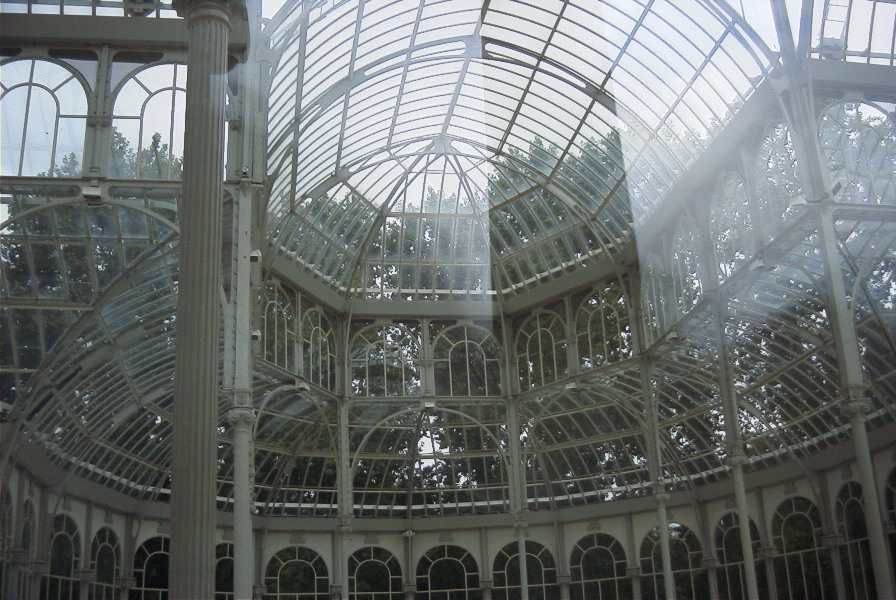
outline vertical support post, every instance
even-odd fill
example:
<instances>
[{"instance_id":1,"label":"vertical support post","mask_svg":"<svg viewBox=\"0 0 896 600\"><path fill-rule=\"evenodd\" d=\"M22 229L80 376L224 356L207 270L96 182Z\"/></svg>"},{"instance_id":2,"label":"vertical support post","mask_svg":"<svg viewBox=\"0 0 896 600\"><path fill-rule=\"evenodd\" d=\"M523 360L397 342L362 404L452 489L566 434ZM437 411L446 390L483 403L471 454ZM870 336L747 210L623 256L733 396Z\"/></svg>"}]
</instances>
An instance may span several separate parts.
<instances>
[{"instance_id":1,"label":"vertical support post","mask_svg":"<svg viewBox=\"0 0 896 600\"><path fill-rule=\"evenodd\" d=\"M224 329L232 343L231 364L225 363L225 377L230 376L229 384L232 395L232 405L227 415L232 430L233 480L234 571L234 596L236 600L251 600L254 581L253 491L254 483L253 465L254 445L253 434L256 418L253 408L252 389L252 353L251 332L253 320L252 291L260 278L253 275L252 238L254 193L247 177L240 182L235 209L236 220L234 230L235 247L231 291L231 301L226 315L232 320Z\"/></svg>"},{"instance_id":2,"label":"vertical support post","mask_svg":"<svg viewBox=\"0 0 896 600\"><path fill-rule=\"evenodd\" d=\"M170 587L172 600L185 600L214 597L216 502L218 359L223 188L222 184L227 57L230 23L229 9L224 2L212 0L184 0L181 10L187 20L189 77L186 104L183 187L180 202L181 231L179 289L177 312L178 333L176 350L171 559Z\"/></svg>"},{"instance_id":3,"label":"vertical support post","mask_svg":"<svg viewBox=\"0 0 896 600\"><path fill-rule=\"evenodd\" d=\"M111 118L110 93L109 89L111 60L112 52L108 46L102 46L97 54L97 68L93 109L87 120L87 128L84 153L82 176L95 178L106 175L108 166L108 155L111 144Z\"/></svg>"},{"instance_id":4,"label":"vertical support post","mask_svg":"<svg viewBox=\"0 0 896 600\"><path fill-rule=\"evenodd\" d=\"M849 416L856 460L860 477L866 525L876 588L879 597L884 598L894 597L894 587L890 568L889 547L885 537L877 484L866 426L866 413L871 409L866 394L853 312L847 303L845 285L839 255L837 251L832 206L826 201L820 208L820 235L828 280L831 316L841 373L842 407L845 416Z\"/></svg>"},{"instance_id":5,"label":"vertical support post","mask_svg":"<svg viewBox=\"0 0 896 600\"><path fill-rule=\"evenodd\" d=\"M831 551L832 567L835 584L836 596L837 600L843 600L847 598L840 551L841 538L837 532L828 487L827 474L823 470L814 474L812 484L817 493L817 500L822 526L823 545Z\"/></svg>"},{"instance_id":6,"label":"vertical support post","mask_svg":"<svg viewBox=\"0 0 896 600\"><path fill-rule=\"evenodd\" d=\"M519 408L519 396L513 396L507 400L507 420L511 466L508 474L509 478L511 509L513 515L516 538L518 545L521 594L521 600L529 600L528 577L526 555L526 530L527 526L525 514L527 506L525 478L525 472L522 461L522 453L520 437Z\"/></svg>"},{"instance_id":7,"label":"vertical support post","mask_svg":"<svg viewBox=\"0 0 896 600\"><path fill-rule=\"evenodd\" d=\"M625 513L625 519L626 541L626 552L628 559L626 572L626 576L631 579L632 589L632 597L638 599L642 597L641 586L641 575L639 555L639 549L636 542L633 519L632 513Z\"/></svg>"},{"instance_id":8,"label":"vertical support post","mask_svg":"<svg viewBox=\"0 0 896 600\"><path fill-rule=\"evenodd\" d=\"M253 598L261 598L267 591L264 581L265 566L264 563L264 549L266 529L259 529L255 536L255 554L253 558L255 569L255 577L253 589Z\"/></svg>"},{"instance_id":9,"label":"vertical support post","mask_svg":"<svg viewBox=\"0 0 896 600\"><path fill-rule=\"evenodd\" d=\"M767 596L769 600L778 600L776 575L774 565L775 548L771 540L771 536L768 527L767 513L765 505L764 494L762 488L758 488L755 492L757 504L757 514L758 526L762 543L761 555L766 575L767 589Z\"/></svg>"},{"instance_id":10,"label":"vertical support post","mask_svg":"<svg viewBox=\"0 0 896 600\"><path fill-rule=\"evenodd\" d=\"M84 531L81 537L82 546L79 579L79 592L80 600L88 600L91 586L95 581L95 571L90 569L90 564L91 558L90 554L93 531L93 521L94 507L92 502L87 504Z\"/></svg>"},{"instance_id":11,"label":"vertical support post","mask_svg":"<svg viewBox=\"0 0 896 600\"><path fill-rule=\"evenodd\" d=\"M344 396L340 401L338 408L337 423L338 432L337 445L337 496L338 508L336 542L334 546L334 551L337 555L334 561L334 579L337 583L337 588L334 595L347 600L350 593L348 582L347 557L344 550L345 539L351 531L353 504L352 460L350 451L349 416L350 400Z\"/></svg>"},{"instance_id":12,"label":"vertical support post","mask_svg":"<svg viewBox=\"0 0 896 600\"><path fill-rule=\"evenodd\" d=\"M493 587L491 555L489 551L488 536L488 530L484 527L479 529L480 562L480 586L482 589L482 600L492 600L492 591Z\"/></svg>"},{"instance_id":13,"label":"vertical support post","mask_svg":"<svg viewBox=\"0 0 896 600\"><path fill-rule=\"evenodd\" d=\"M711 550L713 549L712 538L712 528L708 519L706 503L694 501L694 510L696 517L696 522L699 528L701 544L704 549L703 556L703 565L707 572L707 577L709 588L710 600L720 600L720 595L718 577L719 562L716 556Z\"/></svg>"},{"instance_id":14,"label":"vertical support post","mask_svg":"<svg viewBox=\"0 0 896 600\"><path fill-rule=\"evenodd\" d=\"M554 521L554 528L555 536L554 553L558 567L558 581L560 588L560 600L570 600L570 589L571 581L570 570L567 557L564 525L558 521Z\"/></svg>"}]
</instances>

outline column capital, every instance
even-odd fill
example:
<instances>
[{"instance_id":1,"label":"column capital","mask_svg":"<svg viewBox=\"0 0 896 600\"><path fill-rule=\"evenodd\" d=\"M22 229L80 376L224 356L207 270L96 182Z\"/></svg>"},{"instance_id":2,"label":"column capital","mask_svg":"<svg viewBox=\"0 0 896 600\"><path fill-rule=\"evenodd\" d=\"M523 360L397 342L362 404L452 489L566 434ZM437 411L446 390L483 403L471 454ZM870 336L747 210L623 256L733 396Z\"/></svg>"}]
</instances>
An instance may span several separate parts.
<instances>
[{"instance_id":1,"label":"column capital","mask_svg":"<svg viewBox=\"0 0 896 600\"><path fill-rule=\"evenodd\" d=\"M480 579L479 584L480 589L485 590L491 590L493 587L493 580L489 579Z\"/></svg>"},{"instance_id":2,"label":"column capital","mask_svg":"<svg viewBox=\"0 0 896 600\"><path fill-rule=\"evenodd\" d=\"M260 600L267 592L267 586L262 584L258 584L253 586L253 591L252 589L253 597ZM339 596L332 595L331 598L337 600Z\"/></svg>"},{"instance_id":3,"label":"column capital","mask_svg":"<svg viewBox=\"0 0 896 600\"><path fill-rule=\"evenodd\" d=\"M571 583L571 576L569 575L558 575L557 580L558 584L562 586L569 586Z\"/></svg>"},{"instance_id":4,"label":"column capital","mask_svg":"<svg viewBox=\"0 0 896 600\"><path fill-rule=\"evenodd\" d=\"M841 535L837 532L828 530L823 532L822 539L823 546L829 548L833 548L838 546L842 544L843 540Z\"/></svg>"},{"instance_id":5,"label":"column capital","mask_svg":"<svg viewBox=\"0 0 896 600\"><path fill-rule=\"evenodd\" d=\"M351 532L352 528L351 523L353 518L349 515L340 515L336 517L338 530L343 533L347 533Z\"/></svg>"},{"instance_id":6,"label":"column capital","mask_svg":"<svg viewBox=\"0 0 896 600\"><path fill-rule=\"evenodd\" d=\"M776 546L772 545L765 545L760 547L759 548L756 557L760 559L772 559L776 557L778 553Z\"/></svg>"},{"instance_id":7,"label":"column capital","mask_svg":"<svg viewBox=\"0 0 896 600\"><path fill-rule=\"evenodd\" d=\"M522 511L512 514L514 529L517 530L521 530L525 532L528 526L526 518L526 514Z\"/></svg>"},{"instance_id":8,"label":"column capital","mask_svg":"<svg viewBox=\"0 0 896 600\"><path fill-rule=\"evenodd\" d=\"M841 410L844 415L851 418L857 416L864 417L871 409L871 404L867 397L867 387L863 385L849 385L841 401Z\"/></svg>"},{"instance_id":9,"label":"column capital","mask_svg":"<svg viewBox=\"0 0 896 600\"><path fill-rule=\"evenodd\" d=\"M237 12L240 7L245 5L237 0L174 0L174 7L178 15L182 17L189 23L195 20L214 19L223 21L229 25L231 14Z\"/></svg>"},{"instance_id":10,"label":"column capital","mask_svg":"<svg viewBox=\"0 0 896 600\"><path fill-rule=\"evenodd\" d=\"M631 566L626 568L625 575L630 578L637 578L641 576L641 570L640 566Z\"/></svg>"},{"instance_id":11,"label":"column capital","mask_svg":"<svg viewBox=\"0 0 896 600\"><path fill-rule=\"evenodd\" d=\"M94 569L84 568L86 569L80 569L77 574L79 579L82 584L87 584L96 582L96 570Z\"/></svg>"},{"instance_id":12,"label":"column capital","mask_svg":"<svg viewBox=\"0 0 896 600\"><path fill-rule=\"evenodd\" d=\"M720 563L717 557L711 556L705 556L702 560L702 566L706 569L714 569L718 568Z\"/></svg>"},{"instance_id":13,"label":"column capital","mask_svg":"<svg viewBox=\"0 0 896 600\"><path fill-rule=\"evenodd\" d=\"M33 575L42 576L49 574L49 562L45 560L32 560L30 563L30 567L29 569Z\"/></svg>"},{"instance_id":14,"label":"column capital","mask_svg":"<svg viewBox=\"0 0 896 600\"><path fill-rule=\"evenodd\" d=\"M255 425L256 419L255 411L251 408L242 406L236 406L227 410L226 415L226 419L234 428L243 427L251 428Z\"/></svg>"},{"instance_id":15,"label":"column capital","mask_svg":"<svg viewBox=\"0 0 896 600\"><path fill-rule=\"evenodd\" d=\"M728 454L725 461L729 467L744 466L748 461L747 457L741 444L737 443L732 443L728 449Z\"/></svg>"}]
</instances>

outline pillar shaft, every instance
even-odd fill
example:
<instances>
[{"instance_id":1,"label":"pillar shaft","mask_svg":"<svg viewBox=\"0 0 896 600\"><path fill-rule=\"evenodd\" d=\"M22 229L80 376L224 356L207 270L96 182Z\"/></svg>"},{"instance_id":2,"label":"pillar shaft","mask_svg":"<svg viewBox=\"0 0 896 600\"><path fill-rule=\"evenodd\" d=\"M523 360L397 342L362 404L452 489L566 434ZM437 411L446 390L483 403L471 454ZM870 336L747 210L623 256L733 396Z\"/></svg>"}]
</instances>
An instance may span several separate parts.
<instances>
[{"instance_id":1,"label":"pillar shaft","mask_svg":"<svg viewBox=\"0 0 896 600\"><path fill-rule=\"evenodd\" d=\"M743 464L745 458L741 455L731 458L731 470L735 495L735 502L738 518L739 535L743 559L747 596L747 600L759 600L758 581L750 527L749 509L744 479Z\"/></svg>"},{"instance_id":2,"label":"pillar shaft","mask_svg":"<svg viewBox=\"0 0 896 600\"><path fill-rule=\"evenodd\" d=\"M188 30L188 78L185 122L183 190L180 202L181 241L177 320L178 328L176 357L170 590L172 600L187 600L214 597L217 438L218 342L220 302L222 187L227 51L229 32L229 15L223 3L194 1L187 4L185 12Z\"/></svg>"},{"instance_id":3,"label":"pillar shaft","mask_svg":"<svg viewBox=\"0 0 896 600\"><path fill-rule=\"evenodd\" d=\"M671 563L670 538L669 534L667 504L668 495L664 492L660 492L656 494L657 514L657 524L660 543L662 562L664 588L666 600L676 600L676 588Z\"/></svg>"},{"instance_id":4,"label":"pillar shaft","mask_svg":"<svg viewBox=\"0 0 896 600\"><path fill-rule=\"evenodd\" d=\"M251 600L254 581L254 540L252 518L252 488L250 463L254 414L250 408L237 408L231 410L229 417L233 426L233 484L234 512L233 516L234 536L234 599L239 600Z\"/></svg>"}]
</instances>

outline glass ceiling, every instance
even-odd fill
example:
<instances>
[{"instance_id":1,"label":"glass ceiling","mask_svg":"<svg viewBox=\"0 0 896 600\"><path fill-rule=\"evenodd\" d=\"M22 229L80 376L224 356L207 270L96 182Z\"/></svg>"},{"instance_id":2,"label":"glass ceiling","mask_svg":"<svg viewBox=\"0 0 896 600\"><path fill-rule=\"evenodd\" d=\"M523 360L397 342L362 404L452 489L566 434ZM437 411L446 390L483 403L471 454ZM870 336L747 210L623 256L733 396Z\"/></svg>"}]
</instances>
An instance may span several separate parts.
<instances>
[{"instance_id":1,"label":"glass ceiling","mask_svg":"<svg viewBox=\"0 0 896 600\"><path fill-rule=\"evenodd\" d=\"M647 220L681 175L760 84L771 65L772 53L734 9L708 1L660 2L533 2L498 0L489 2L287 3L270 26L279 62L274 72L269 116L269 234L274 248L349 297L404 299L509 296L574 266L617 259L632 238L632 223Z\"/></svg>"},{"instance_id":2,"label":"glass ceiling","mask_svg":"<svg viewBox=\"0 0 896 600\"><path fill-rule=\"evenodd\" d=\"M718 352L723 338L731 345L730 374L751 469L816 452L848 438L817 226L808 211L794 135L779 115L744 115L745 107L781 62L769 3L698 0L451 1L286 2L266 25L276 58L268 99L266 256L317 278L348 301L472 299L502 303L538 288L548 298L529 314L507 312L490 323L387 320L388 314L344 319L299 290L308 277L282 278L283 329L254 361L256 503L265 514L334 516L337 512L338 404L347 396L354 513L360 516L477 514L509 511L508 397L518 397L529 507L553 508L649 494L640 352L649 347L660 354L654 366L665 478L676 491L726 477L726 426L720 403ZM18 162L4 162L0 214L2 309L0 318L0 395L20 407L27 439L48 449L54 461L78 475L140 498L165 500L170 492L177 264L177 214L183 66L150 65L124 87L110 114L130 146L124 170L102 205L85 204L70 172L49 172L56 155L26 143L28 126L21 130ZM861 101L838 93L817 99L819 149L837 187L836 242L852 299L865 376L875 394L869 418L873 427L894 419L896 344L895 225L889 209L896 201L896 131L892 99ZM848 26L817 1L807 57L893 66L895 4L859 0ZM733 156L686 208L670 220L667 202L722 136L736 126L757 129L754 156ZM567 296L550 290L554 278L600 265L631 269L636 241L640 268L613 282L589 279ZM80 153L88 101L58 113L63 151ZM4 94L23 95L28 82L51 62L29 58L4 67ZM227 509L232 497L231 430L220 424L219 503ZM456 339L442 333L461 330L466 367L480 357L490 378L454 377ZM136 119L160 90L166 94L164 126ZM307 395L283 391L315 360L320 371ZM723 333L713 327L718 308L706 288L711 282L725 293ZM155 129L165 129L166 160L149 160ZM636 317L644 321L642 348L633 347ZM67 94L68 74L46 88ZM786 2L795 27L801 1ZM311 313L317 333L298 331ZM644 315L633 316L633 297L643 302ZM306 342L316 353L297 357Z\"/></svg>"}]
</instances>

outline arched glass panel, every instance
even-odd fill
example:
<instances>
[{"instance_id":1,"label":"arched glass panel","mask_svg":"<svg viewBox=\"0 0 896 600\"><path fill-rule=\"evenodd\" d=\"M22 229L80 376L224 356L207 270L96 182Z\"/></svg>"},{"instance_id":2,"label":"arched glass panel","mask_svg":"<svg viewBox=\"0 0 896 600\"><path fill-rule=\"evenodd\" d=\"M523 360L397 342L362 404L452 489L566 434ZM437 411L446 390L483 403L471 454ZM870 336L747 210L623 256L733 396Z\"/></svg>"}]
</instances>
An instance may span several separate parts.
<instances>
[{"instance_id":1,"label":"arched glass panel","mask_svg":"<svg viewBox=\"0 0 896 600\"><path fill-rule=\"evenodd\" d=\"M324 600L329 598L329 583L327 567L320 555L306 547L292 546L279 551L268 563L265 573L266 592L263 596L264 600Z\"/></svg>"},{"instance_id":2,"label":"arched glass panel","mask_svg":"<svg viewBox=\"0 0 896 600\"><path fill-rule=\"evenodd\" d=\"M711 201L709 208L710 220L709 224L715 257L715 262L719 282L725 282L742 263L750 259L754 251L753 228L753 219L745 182L739 174L730 173L723 177Z\"/></svg>"},{"instance_id":3,"label":"arched glass panel","mask_svg":"<svg viewBox=\"0 0 896 600\"><path fill-rule=\"evenodd\" d=\"M130 600L168 600L169 572L170 540L166 537L157 536L147 540L140 546L135 554L134 563L134 571L135 587L130 590Z\"/></svg>"},{"instance_id":4,"label":"arched glass panel","mask_svg":"<svg viewBox=\"0 0 896 600\"><path fill-rule=\"evenodd\" d=\"M516 350L516 359L522 391L554 382L565 375L567 370L567 343L565 323L560 316L552 312L538 312L525 322L517 335Z\"/></svg>"},{"instance_id":5,"label":"arched glass panel","mask_svg":"<svg viewBox=\"0 0 896 600\"><path fill-rule=\"evenodd\" d=\"M885 502L887 514L891 523L896 521L896 469L893 469L890 474L887 480L885 492ZM890 533L891 558L894 563L894 567L896 567L896 531Z\"/></svg>"},{"instance_id":6,"label":"arched glass panel","mask_svg":"<svg viewBox=\"0 0 896 600\"><path fill-rule=\"evenodd\" d=\"M689 215L685 215L679 220L675 235L672 239L670 272L672 289L671 293L678 307L678 315L685 315L695 306L702 296L701 266L700 262L701 250L700 233L696 221Z\"/></svg>"},{"instance_id":7,"label":"arched glass panel","mask_svg":"<svg viewBox=\"0 0 896 600\"><path fill-rule=\"evenodd\" d=\"M720 567L717 572L718 581L721 595L728 600L748 600L742 548L740 540L740 534L738 517L737 513L728 513L722 517L716 529L715 536L715 545ZM750 520L749 527L755 562L758 588L761 598L766 598L768 589L763 563L757 558L761 543L759 532L754 522Z\"/></svg>"},{"instance_id":8,"label":"arched glass panel","mask_svg":"<svg viewBox=\"0 0 896 600\"><path fill-rule=\"evenodd\" d=\"M669 523L671 563L676 589L676 597L680 600L701 600L709 596L707 577L702 565L702 549L697 535L687 527L678 523ZM642 542L640 551L642 591L645 597L664 598L663 568L659 532L655 527L647 535Z\"/></svg>"},{"instance_id":9,"label":"arched glass panel","mask_svg":"<svg viewBox=\"0 0 896 600\"><path fill-rule=\"evenodd\" d=\"M180 179L182 175L183 155L183 143L187 74L187 66L174 64L160 64L141 69L123 82L116 92L113 112L110 175L115 178L158 179Z\"/></svg>"},{"instance_id":10,"label":"arched glass panel","mask_svg":"<svg viewBox=\"0 0 896 600\"><path fill-rule=\"evenodd\" d=\"M401 568L396 558L388 551L382 548L374 546L366 546L355 551L348 559L349 592L351 600L400 600L403 596L402 585Z\"/></svg>"},{"instance_id":11,"label":"arched glass panel","mask_svg":"<svg viewBox=\"0 0 896 600\"><path fill-rule=\"evenodd\" d=\"M335 390L337 373L336 338L331 323L322 310L315 308L303 312L302 320L302 349L303 373L306 379L331 391Z\"/></svg>"},{"instance_id":12,"label":"arched glass panel","mask_svg":"<svg viewBox=\"0 0 896 600\"><path fill-rule=\"evenodd\" d=\"M877 596L871 559L861 485L856 482L848 482L841 489L838 495L836 506L837 525L844 544L840 552L847 596L848 600L857 600L865 598L873 598Z\"/></svg>"},{"instance_id":13,"label":"arched glass panel","mask_svg":"<svg viewBox=\"0 0 896 600\"><path fill-rule=\"evenodd\" d=\"M794 201L805 199L800 176L797 152L792 133L786 124L778 124L770 129L761 143L757 157L756 178L756 189L759 213L765 238L770 241L784 227L785 221L792 213Z\"/></svg>"},{"instance_id":14,"label":"arched glass panel","mask_svg":"<svg viewBox=\"0 0 896 600\"><path fill-rule=\"evenodd\" d=\"M463 548L453 545L441 545L428 550L418 563L416 572L417 598L421 600L479 600L481 595L478 566L474 557Z\"/></svg>"},{"instance_id":15,"label":"arched glass panel","mask_svg":"<svg viewBox=\"0 0 896 600\"><path fill-rule=\"evenodd\" d=\"M622 600L630 598L632 593L631 582L626 573L627 565L626 556L622 545L612 536L601 533L586 535L577 542L572 552L570 566L571 586L570 590L572 600Z\"/></svg>"},{"instance_id":16,"label":"arched glass panel","mask_svg":"<svg viewBox=\"0 0 896 600\"><path fill-rule=\"evenodd\" d=\"M629 317L626 294L618 281L609 281L597 288L579 307L576 318L576 335L581 367L598 367L631 357L632 349L632 332Z\"/></svg>"},{"instance_id":17,"label":"arched glass panel","mask_svg":"<svg viewBox=\"0 0 896 600\"><path fill-rule=\"evenodd\" d=\"M772 537L779 555L775 559L775 569L779 600L833 600L836 596L832 574L832 563L829 550L823 546L821 521L817 507L808 499L801 497L792 497L781 503L772 518Z\"/></svg>"},{"instance_id":18,"label":"arched glass panel","mask_svg":"<svg viewBox=\"0 0 896 600\"><path fill-rule=\"evenodd\" d=\"M34 504L29 500L25 500L21 523L20 536L20 546L23 552L24 557L30 562L34 557L34 553L33 542L36 522ZM16 588L18 598L31 598L32 586L33 578L27 563L18 569Z\"/></svg>"},{"instance_id":19,"label":"arched glass panel","mask_svg":"<svg viewBox=\"0 0 896 600\"><path fill-rule=\"evenodd\" d=\"M221 543L216 546L215 581L215 600L234 600L234 575L233 544L227 543Z\"/></svg>"},{"instance_id":20,"label":"arched glass panel","mask_svg":"<svg viewBox=\"0 0 896 600\"><path fill-rule=\"evenodd\" d=\"M819 121L818 134L821 150L831 174L831 181L841 186L835 200L839 202L896 205L896 123L884 108L861 102L836 102L823 111Z\"/></svg>"},{"instance_id":21,"label":"arched glass panel","mask_svg":"<svg viewBox=\"0 0 896 600\"><path fill-rule=\"evenodd\" d=\"M81 177L88 100L84 86L72 72L59 64L45 60L15 60L0 65L0 121L4 124L0 130L0 174L8 176L36 176Z\"/></svg>"},{"instance_id":22,"label":"arched glass panel","mask_svg":"<svg viewBox=\"0 0 896 600\"><path fill-rule=\"evenodd\" d=\"M79 576L81 545L80 535L74 521L66 515L58 514L54 517L49 550L49 573L42 583L42 599L47 600L76 600L79 596L80 583Z\"/></svg>"},{"instance_id":23,"label":"arched glass panel","mask_svg":"<svg viewBox=\"0 0 896 600\"><path fill-rule=\"evenodd\" d=\"M117 600L116 579L120 576L121 556L121 549L117 536L111 528L103 527L96 534L91 543L90 566L96 572L95 581L91 582L89 589L89 600Z\"/></svg>"},{"instance_id":24,"label":"arched glass panel","mask_svg":"<svg viewBox=\"0 0 896 600\"><path fill-rule=\"evenodd\" d=\"M547 549L539 543L527 540L525 544L526 553L525 555L528 579L529 600L559 600L559 587L557 581L557 571L553 556ZM494 590L493 597L497 600L521 600L520 556L518 542L513 542L503 547L494 560L493 569Z\"/></svg>"},{"instance_id":25,"label":"arched glass panel","mask_svg":"<svg viewBox=\"0 0 896 600\"><path fill-rule=\"evenodd\" d=\"M420 350L422 343L420 328L418 323L400 324L395 323L369 327L361 331L354 337L351 347L352 373L352 391L355 396L413 396L419 393L421 387Z\"/></svg>"},{"instance_id":26,"label":"arched glass panel","mask_svg":"<svg viewBox=\"0 0 896 600\"><path fill-rule=\"evenodd\" d=\"M275 282L270 284L266 287L262 314L262 325L264 357L267 361L290 372L295 372L297 366L295 359L297 316L295 300L295 293L290 289L286 288Z\"/></svg>"},{"instance_id":27,"label":"arched glass panel","mask_svg":"<svg viewBox=\"0 0 896 600\"><path fill-rule=\"evenodd\" d=\"M493 334L485 329L470 325L458 325L441 332L436 338L434 344L435 395L469 396L486 396L501 395L499 345Z\"/></svg>"}]
</instances>

